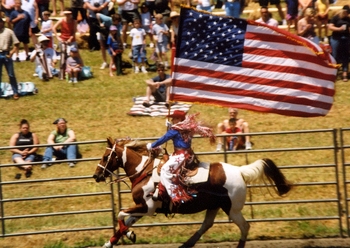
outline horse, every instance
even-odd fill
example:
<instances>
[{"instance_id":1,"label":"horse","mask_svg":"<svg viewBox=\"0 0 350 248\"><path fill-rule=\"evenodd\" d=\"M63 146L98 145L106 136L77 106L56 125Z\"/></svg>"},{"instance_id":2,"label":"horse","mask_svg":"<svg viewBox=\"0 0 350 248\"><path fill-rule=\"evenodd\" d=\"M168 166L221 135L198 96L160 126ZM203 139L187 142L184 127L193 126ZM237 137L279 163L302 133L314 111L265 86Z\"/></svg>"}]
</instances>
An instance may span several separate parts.
<instances>
[{"instance_id":1,"label":"horse","mask_svg":"<svg viewBox=\"0 0 350 248\"><path fill-rule=\"evenodd\" d=\"M208 167L208 177L205 182L195 185L196 195L193 199L182 203L172 207L171 214L192 214L206 210L205 218L200 228L184 243L179 248L193 247L200 238L207 230L213 226L214 220L220 208L228 215L229 219L239 227L241 234L237 248L244 248L247 238L250 226L243 216L241 212L244 206L246 197L247 185L253 182L263 181L266 186L266 179L270 182L277 194L282 197L288 193L291 189L292 185L285 177L272 160L264 158L247 165L241 166L236 166L220 162L211 163ZM106 181L106 178L112 175L117 177L115 181L122 180L113 172L119 168L123 168L132 185L131 192L135 205L129 208L120 211L118 215L118 222L119 228L110 239L103 247L112 248L124 234L135 243L136 235L128 229L143 216L154 216L155 213L164 213L163 202L152 198L152 195L155 190L159 177L156 172L157 167L162 161L157 158L151 159L144 144L142 145L144 149L140 149L141 145L132 147L128 146L127 142L123 142L107 138L107 147L97 167L93 176L96 182Z\"/></svg>"}]
</instances>

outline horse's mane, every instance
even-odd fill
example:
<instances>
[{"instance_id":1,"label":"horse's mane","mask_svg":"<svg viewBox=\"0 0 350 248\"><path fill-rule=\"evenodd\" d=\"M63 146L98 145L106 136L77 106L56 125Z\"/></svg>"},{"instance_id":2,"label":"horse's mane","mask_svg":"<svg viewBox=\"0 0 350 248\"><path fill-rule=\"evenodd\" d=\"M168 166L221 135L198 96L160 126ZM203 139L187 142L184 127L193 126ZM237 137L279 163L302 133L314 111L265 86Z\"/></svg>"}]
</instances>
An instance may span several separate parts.
<instances>
[{"instance_id":1,"label":"horse's mane","mask_svg":"<svg viewBox=\"0 0 350 248\"><path fill-rule=\"evenodd\" d=\"M148 156L149 154L148 149L147 151L146 143L139 140L127 139L119 139L121 140L117 140L117 145L124 147L126 147L142 155Z\"/></svg>"}]
</instances>

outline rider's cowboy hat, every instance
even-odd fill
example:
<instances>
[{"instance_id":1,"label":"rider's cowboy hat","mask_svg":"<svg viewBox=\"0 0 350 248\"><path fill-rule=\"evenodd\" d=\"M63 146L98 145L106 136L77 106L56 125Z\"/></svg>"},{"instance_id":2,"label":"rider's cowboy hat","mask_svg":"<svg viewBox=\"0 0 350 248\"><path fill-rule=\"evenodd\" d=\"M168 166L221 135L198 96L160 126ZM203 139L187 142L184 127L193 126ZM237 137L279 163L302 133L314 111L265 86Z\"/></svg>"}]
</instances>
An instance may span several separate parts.
<instances>
[{"instance_id":1,"label":"rider's cowboy hat","mask_svg":"<svg viewBox=\"0 0 350 248\"><path fill-rule=\"evenodd\" d=\"M166 116L168 117L181 119L181 121L185 120L186 116L186 112L180 110L176 110L173 112L174 113Z\"/></svg>"}]
</instances>

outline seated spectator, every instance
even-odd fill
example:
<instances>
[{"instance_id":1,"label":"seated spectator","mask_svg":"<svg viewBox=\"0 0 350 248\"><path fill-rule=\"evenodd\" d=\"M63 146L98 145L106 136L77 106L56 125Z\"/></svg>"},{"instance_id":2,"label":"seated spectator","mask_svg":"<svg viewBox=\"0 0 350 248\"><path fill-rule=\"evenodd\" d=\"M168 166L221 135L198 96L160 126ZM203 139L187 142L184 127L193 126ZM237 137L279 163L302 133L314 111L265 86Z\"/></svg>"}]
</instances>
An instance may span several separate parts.
<instances>
[{"instance_id":1,"label":"seated spectator","mask_svg":"<svg viewBox=\"0 0 350 248\"><path fill-rule=\"evenodd\" d=\"M50 15L50 12L48 11L44 11L43 14L43 16L41 24L41 34L45 35L50 41L48 45L48 47L53 48L53 28L53 24L52 20L49 19ZM40 41L39 42L40 44Z\"/></svg>"},{"instance_id":2,"label":"seated spectator","mask_svg":"<svg viewBox=\"0 0 350 248\"><path fill-rule=\"evenodd\" d=\"M143 103L143 106L148 107L149 107L153 104L150 104L150 98L152 94L155 99L155 102L166 102L166 105L169 109L170 86L172 82L170 75L166 74L165 73L165 66L162 64L158 64L157 68L158 76L155 77L151 79L145 81L147 85L146 94L146 99Z\"/></svg>"},{"instance_id":3,"label":"seated spectator","mask_svg":"<svg viewBox=\"0 0 350 248\"><path fill-rule=\"evenodd\" d=\"M29 33L31 21L31 17L30 17L29 13L22 9L22 4L21 0L15 0L15 8L13 12L12 12L10 16L10 20L13 25L13 30L18 40L18 41L23 43L23 47L25 51L26 55L26 60L30 59L28 43L29 45ZM20 62L19 56L19 52L17 49L16 53L17 57L15 62Z\"/></svg>"},{"instance_id":4,"label":"seated spectator","mask_svg":"<svg viewBox=\"0 0 350 248\"><path fill-rule=\"evenodd\" d=\"M41 35L38 39L38 40L40 44L40 48L35 49L31 54L30 61L36 63L35 74L39 76L39 78L45 81L50 80L48 79L53 78L53 76L58 76L59 71L55 68L55 66L57 62L57 56L55 50L49 47L49 45L50 39L45 36L46 35Z\"/></svg>"},{"instance_id":5,"label":"seated spectator","mask_svg":"<svg viewBox=\"0 0 350 248\"><path fill-rule=\"evenodd\" d=\"M38 147L22 147L20 148L14 148L10 150L13 153L12 158L13 162L20 164L18 168L25 170L25 174L27 178L31 176L32 172L32 166L30 163L34 161ZM19 125L21 132L13 134L10 140L10 146L16 146L35 145L39 144L39 139L35 133L30 132L30 126L28 120L22 119ZM20 174L15 176L18 180L20 178Z\"/></svg>"},{"instance_id":6,"label":"seated spectator","mask_svg":"<svg viewBox=\"0 0 350 248\"><path fill-rule=\"evenodd\" d=\"M256 22L265 24L270 26L277 27L278 27L278 21L274 19L273 19L271 14L268 10L268 7L264 6L262 6L260 10L261 16L260 18L256 20Z\"/></svg>"},{"instance_id":7,"label":"seated spectator","mask_svg":"<svg viewBox=\"0 0 350 248\"><path fill-rule=\"evenodd\" d=\"M83 65L83 63L79 56L77 48L74 48L74 47L70 49L70 55L67 59L66 62L66 73L68 73L69 81L69 83L77 83L78 81L78 76L82 69Z\"/></svg>"},{"instance_id":8,"label":"seated spectator","mask_svg":"<svg viewBox=\"0 0 350 248\"><path fill-rule=\"evenodd\" d=\"M304 17L298 21L298 35L308 39L317 44L319 44L319 39L316 35L315 26L316 22L315 21L315 11L311 8L307 8L309 9L306 9Z\"/></svg>"},{"instance_id":9,"label":"seated spectator","mask_svg":"<svg viewBox=\"0 0 350 248\"><path fill-rule=\"evenodd\" d=\"M234 108L229 108L228 110L229 114L229 118L235 118L236 120L236 127L238 127L241 131L242 132L248 134L249 132L249 124L243 119L237 117L238 113L238 109ZM227 119L217 125L217 134L223 134L228 127L229 129L229 120ZM245 145L244 145L246 150L250 150L252 149L252 145L250 141L250 136L244 136L245 138ZM222 147L223 139L221 138L218 139L217 150L215 151L221 151Z\"/></svg>"},{"instance_id":10,"label":"seated spectator","mask_svg":"<svg viewBox=\"0 0 350 248\"><path fill-rule=\"evenodd\" d=\"M233 151L246 148L245 147L244 145L245 143L245 137L243 136L233 136L235 135L226 137L226 149L229 151ZM229 121L229 128L226 129L224 133L229 134L238 134L242 133L241 129L235 125L237 124L237 118L230 118Z\"/></svg>"},{"instance_id":11,"label":"seated spectator","mask_svg":"<svg viewBox=\"0 0 350 248\"><path fill-rule=\"evenodd\" d=\"M55 156L59 159L63 159L76 160L78 152L77 151L77 145L73 144L69 145L53 145L59 143L66 143L75 142L76 138L75 134L73 130L67 127L67 121L63 118L59 118L53 122L57 127L57 129L51 132L48 138L47 143L52 146L47 147L44 154L43 161L48 163L44 164L40 168L44 169L51 165L50 163L52 160L53 156ZM69 162L68 164L70 168L74 167L76 162Z\"/></svg>"}]
</instances>

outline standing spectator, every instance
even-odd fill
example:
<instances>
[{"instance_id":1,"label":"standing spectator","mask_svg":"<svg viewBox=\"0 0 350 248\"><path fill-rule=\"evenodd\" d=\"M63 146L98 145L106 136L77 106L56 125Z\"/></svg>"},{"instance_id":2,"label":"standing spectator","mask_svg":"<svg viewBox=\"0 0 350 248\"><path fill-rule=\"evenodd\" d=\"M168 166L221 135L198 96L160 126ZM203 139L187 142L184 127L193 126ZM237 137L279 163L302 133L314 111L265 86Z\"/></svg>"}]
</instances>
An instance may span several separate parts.
<instances>
[{"instance_id":1,"label":"standing spectator","mask_svg":"<svg viewBox=\"0 0 350 248\"><path fill-rule=\"evenodd\" d=\"M132 23L135 18L142 20L140 14L138 10L138 5L140 2L140 0L117 0L117 2L121 11L122 23L122 40L124 49L128 48L127 47L127 31L129 23Z\"/></svg>"},{"instance_id":2,"label":"standing spectator","mask_svg":"<svg viewBox=\"0 0 350 248\"><path fill-rule=\"evenodd\" d=\"M277 9L283 25L286 25L287 23L285 19L285 16L281 6L281 1L279 0L259 0L259 4L261 7L261 8L265 6L268 7L270 2L271 5L275 5Z\"/></svg>"},{"instance_id":3,"label":"standing spectator","mask_svg":"<svg viewBox=\"0 0 350 248\"><path fill-rule=\"evenodd\" d=\"M116 26L112 25L111 27L110 25L110 33L107 39L108 52L111 57L109 68L109 69L110 76L113 76L113 65L115 65L117 73L117 76L122 75L123 75L122 70L122 56L123 48L120 36L120 32L118 30Z\"/></svg>"},{"instance_id":4,"label":"standing spectator","mask_svg":"<svg viewBox=\"0 0 350 248\"><path fill-rule=\"evenodd\" d=\"M298 35L308 39L317 44L319 44L319 39L316 35L315 28L316 21L315 23L315 11L311 8L307 8L304 14L304 17L298 21Z\"/></svg>"},{"instance_id":5,"label":"standing spectator","mask_svg":"<svg viewBox=\"0 0 350 248\"><path fill-rule=\"evenodd\" d=\"M84 0L85 6L87 8L89 17L88 20L89 28L90 28L88 44L89 44L89 48L91 51L96 50L100 50L100 45L98 40L97 39L97 32L100 32L100 27L97 19L96 14L99 13L106 15L108 15L108 5L110 1L111 0Z\"/></svg>"},{"instance_id":6,"label":"standing spectator","mask_svg":"<svg viewBox=\"0 0 350 248\"><path fill-rule=\"evenodd\" d=\"M299 18L298 17L298 7L299 3L298 0L286 0L287 8L287 13L286 17L287 23L287 29L290 33L291 27L291 25L294 24L294 27L296 34L298 29L297 27Z\"/></svg>"},{"instance_id":7,"label":"standing spectator","mask_svg":"<svg viewBox=\"0 0 350 248\"><path fill-rule=\"evenodd\" d=\"M108 16L103 14L97 13L96 16L99 23L100 28L100 32L97 33L97 41L98 39L100 45L103 62L100 68L100 69L104 69L108 67L106 51L107 44L106 44L109 33L110 27L113 25L117 27L118 31L116 34L118 35L120 40L120 32L121 28L120 24L121 18L119 14L113 14L112 16Z\"/></svg>"},{"instance_id":8,"label":"standing spectator","mask_svg":"<svg viewBox=\"0 0 350 248\"><path fill-rule=\"evenodd\" d=\"M212 12L212 9L210 0L198 0L198 3L196 8L199 10L207 11L208 12Z\"/></svg>"},{"instance_id":9,"label":"standing spectator","mask_svg":"<svg viewBox=\"0 0 350 248\"><path fill-rule=\"evenodd\" d=\"M328 24L329 18L328 20L329 6L329 1L327 0L317 0L315 4L317 21L318 35L319 39L324 41L328 41ZM322 30L324 30L324 40L322 37Z\"/></svg>"},{"instance_id":10,"label":"standing spectator","mask_svg":"<svg viewBox=\"0 0 350 248\"><path fill-rule=\"evenodd\" d=\"M236 126L244 133L248 134L249 132L249 124L244 119L236 117L238 116L238 109L234 108L229 108L228 110L229 114L229 118L235 118L236 120ZM222 122L220 122L217 126L217 134L223 134L228 127L229 129L229 120L227 119ZM246 150L250 150L252 149L252 145L250 141L250 136L246 135L245 138L245 148ZM221 151L222 147L223 140L222 138L218 138L219 143L217 145L217 150L215 151Z\"/></svg>"},{"instance_id":11,"label":"standing spectator","mask_svg":"<svg viewBox=\"0 0 350 248\"><path fill-rule=\"evenodd\" d=\"M15 7L15 1L13 0L2 0L2 12L3 10L5 15L5 19L8 28L12 29L12 23L10 21L10 16Z\"/></svg>"},{"instance_id":12,"label":"standing spectator","mask_svg":"<svg viewBox=\"0 0 350 248\"><path fill-rule=\"evenodd\" d=\"M172 47L176 46L176 42L178 34L179 22L179 18L180 14L176 11L172 11L170 15L171 21L171 28L170 26L171 34L171 43Z\"/></svg>"},{"instance_id":13,"label":"standing spectator","mask_svg":"<svg viewBox=\"0 0 350 248\"><path fill-rule=\"evenodd\" d=\"M49 11L49 6L50 0L36 0L37 5L39 13L39 16L42 22L43 19L44 11Z\"/></svg>"},{"instance_id":14,"label":"standing spectator","mask_svg":"<svg viewBox=\"0 0 350 248\"><path fill-rule=\"evenodd\" d=\"M50 15L50 12L48 11L44 11L43 14L43 18L41 24L41 33L47 37L50 40L48 46L51 48L53 48L53 35L52 37L53 31L53 24L52 20L49 19Z\"/></svg>"},{"instance_id":15,"label":"standing spectator","mask_svg":"<svg viewBox=\"0 0 350 248\"><path fill-rule=\"evenodd\" d=\"M28 12L31 18L30 28L30 32L29 33L32 40L33 45L37 44L37 39L36 34L40 33L40 28L39 30L38 24L39 12L37 4L35 0L22 0L22 8L27 12Z\"/></svg>"},{"instance_id":16,"label":"standing spectator","mask_svg":"<svg viewBox=\"0 0 350 248\"><path fill-rule=\"evenodd\" d=\"M133 60L135 67L135 73L139 73L140 69L139 68L140 62L139 64L139 59L141 59L141 70L143 73L147 73L147 70L145 69L146 49L146 45L145 40L146 34L145 30L141 28L141 20L139 19L134 19L133 23L134 27L130 32L130 37L132 37L132 52Z\"/></svg>"},{"instance_id":17,"label":"standing spectator","mask_svg":"<svg viewBox=\"0 0 350 248\"><path fill-rule=\"evenodd\" d=\"M49 47L49 43L50 41L45 35L41 35L38 39L39 42L41 47L34 50L31 54L30 60L36 63L35 74L39 76L39 78L45 81L46 81L54 76L58 76L58 71L55 67L55 66L57 62L57 56L55 50Z\"/></svg>"},{"instance_id":18,"label":"standing spectator","mask_svg":"<svg viewBox=\"0 0 350 248\"><path fill-rule=\"evenodd\" d=\"M163 19L163 23L165 23L169 28L171 24L170 19L170 14L172 9L174 9L174 5L172 0L156 0L158 1L154 1L154 12L155 18L157 14L162 14Z\"/></svg>"},{"instance_id":19,"label":"standing spectator","mask_svg":"<svg viewBox=\"0 0 350 248\"><path fill-rule=\"evenodd\" d=\"M47 168L51 164L49 164L52 160L53 156L55 156L59 159L63 159L74 160L77 158L77 145L73 144L67 145L54 145L57 143L66 143L75 142L76 140L75 132L71 129L67 127L67 121L63 118L59 118L52 123L56 125L57 129L51 132L47 140L47 143L52 146L47 147L44 154L43 162L48 162L40 167L43 169ZM69 162L68 164L71 168L75 166L75 162Z\"/></svg>"},{"instance_id":20,"label":"standing spectator","mask_svg":"<svg viewBox=\"0 0 350 248\"><path fill-rule=\"evenodd\" d=\"M347 83L348 79L348 70L349 58L350 36L350 20L349 16L350 12L350 8L349 5L345 5L342 10L335 15L331 20L328 28L332 31L331 40L330 44L332 48L332 54L338 63L342 65L342 80Z\"/></svg>"},{"instance_id":21,"label":"standing spectator","mask_svg":"<svg viewBox=\"0 0 350 248\"><path fill-rule=\"evenodd\" d=\"M267 7L266 6L262 6L260 10L261 16L260 18L256 20L256 22L265 24L270 26L277 27L278 27L278 23L277 20L276 20L271 17L271 13L269 12Z\"/></svg>"},{"instance_id":22,"label":"standing spectator","mask_svg":"<svg viewBox=\"0 0 350 248\"><path fill-rule=\"evenodd\" d=\"M141 15L142 27L145 31L147 36L149 36L150 40L150 42L149 44L152 49L154 46L153 40L153 36L151 32L152 26L152 17L150 12L145 2L141 6Z\"/></svg>"},{"instance_id":23,"label":"standing spectator","mask_svg":"<svg viewBox=\"0 0 350 248\"><path fill-rule=\"evenodd\" d=\"M154 35L154 39L156 42L156 51L158 55L159 61L159 62L164 64L165 68L169 68L168 59L166 54L168 45L168 41L169 29L167 25L163 23L163 18L162 14L156 14L155 19L156 17L156 23L152 28L152 34Z\"/></svg>"},{"instance_id":24,"label":"standing spectator","mask_svg":"<svg viewBox=\"0 0 350 248\"><path fill-rule=\"evenodd\" d=\"M28 46L29 42L29 37L31 18L28 12L25 11L21 8L22 4L21 0L15 0L15 9L11 14L10 19L13 25L13 30L17 37L19 41L23 43L23 45L26 55L26 59L28 62L30 58L29 54L29 50ZM19 52L17 49L16 53L17 57L16 58L16 62L20 62L19 56Z\"/></svg>"},{"instance_id":25,"label":"standing spectator","mask_svg":"<svg viewBox=\"0 0 350 248\"><path fill-rule=\"evenodd\" d=\"M305 17L304 16L306 9L310 8L314 9L315 6L314 5L315 0L298 0L299 2L299 15L298 13L299 18Z\"/></svg>"},{"instance_id":26,"label":"standing spectator","mask_svg":"<svg viewBox=\"0 0 350 248\"><path fill-rule=\"evenodd\" d=\"M30 163L34 161L38 147L20 147L18 148L13 148L10 150L12 153L12 159L14 163L18 163L21 169L25 170L25 174L27 178L31 176L32 172L32 166ZM35 145L39 144L39 139L35 133L30 132L30 127L29 123L26 119L22 119L19 124L20 132L13 134L10 140L10 146L18 146ZM20 176L19 173L18 180Z\"/></svg>"},{"instance_id":27,"label":"standing spectator","mask_svg":"<svg viewBox=\"0 0 350 248\"><path fill-rule=\"evenodd\" d=\"M149 107L153 104L150 104L150 99L151 95L155 98L155 102L166 102L166 107L169 108L170 106L169 100L170 96L170 88L172 81L170 75L166 74L164 65L160 64L158 64L157 68L158 76L155 77L151 79L149 79L145 81L147 85L146 92L146 99L143 103L144 108L145 107Z\"/></svg>"},{"instance_id":28,"label":"standing spectator","mask_svg":"<svg viewBox=\"0 0 350 248\"><path fill-rule=\"evenodd\" d=\"M83 65L83 63L79 55L78 56L78 52L77 48L74 47L70 49L70 55L67 59L66 64L66 72L68 73L69 79L68 83L77 83L78 81L78 76L82 69Z\"/></svg>"},{"instance_id":29,"label":"standing spectator","mask_svg":"<svg viewBox=\"0 0 350 248\"><path fill-rule=\"evenodd\" d=\"M243 12L245 5L245 0L227 0L225 3L225 8L226 16L230 16L235 18L239 18L240 16Z\"/></svg>"},{"instance_id":30,"label":"standing spectator","mask_svg":"<svg viewBox=\"0 0 350 248\"><path fill-rule=\"evenodd\" d=\"M84 7L84 0L71 0L71 9L73 17L74 20L78 21L78 13L80 13L81 17L81 21L87 20L87 16L86 9Z\"/></svg>"},{"instance_id":31,"label":"standing spectator","mask_svg":"<svg viewBox=\"0 0 350 248\"><path fill-rule=\"evenodd\" d=\"M57 16L57 13L56 0L52 0L52 7L53 11L52 14L53 16ZM60 11L59 15L61 15L61 16L65 14L63 13L65 8L64 5L64 0L59 0L60 7Z\"/></svg>"},{"instance_id":32,"label":"standing spectator","mask_svg":"<svg viewBox=\"0 0 350 248\"><path fill-rule=\"evenodd\" d=\"M11 29L7 28L5 28L4 21L1 17L0 19L0 82L2 82L2 71L3 65L4 65L8 74L10 83L14 94L13 93L13 97L16 101L17 100L19 99L18 90L18 86L14 71L12 56L18 49L19 43L19 42L15 34ZM11 46L13 46L12 50Z\"/></svg>"}]
</instances>

